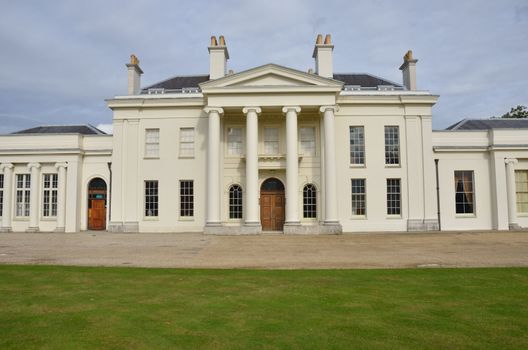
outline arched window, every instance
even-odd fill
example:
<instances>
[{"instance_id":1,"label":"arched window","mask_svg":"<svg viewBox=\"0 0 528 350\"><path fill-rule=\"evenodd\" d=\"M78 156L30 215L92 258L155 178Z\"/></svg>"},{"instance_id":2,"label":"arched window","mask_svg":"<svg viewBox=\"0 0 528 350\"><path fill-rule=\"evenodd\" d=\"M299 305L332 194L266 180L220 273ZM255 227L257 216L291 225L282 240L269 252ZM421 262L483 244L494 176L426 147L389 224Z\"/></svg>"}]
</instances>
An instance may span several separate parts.
<instances>
[{"instance_id":1,"label":"arched window","mask_svg":"<svg viewBox=\"0 0 528 350\"><path fill-rule=\"evenodd\" d=\"M316 187L312 184L308 184L304 186L303 193L303 218L317 218L317 194Z\"/></svg>"},{"instance_id":2,"label":"arched window","mask_svg":"<svg viewBox=\"0 0 528 350\"><path fill-rule=\"evenodd\" d=\"M242 188L238 185L232 185L229 190L229 219L242 219L242 212L243 208L242 201Z\"/></svg>"}]
</instances>

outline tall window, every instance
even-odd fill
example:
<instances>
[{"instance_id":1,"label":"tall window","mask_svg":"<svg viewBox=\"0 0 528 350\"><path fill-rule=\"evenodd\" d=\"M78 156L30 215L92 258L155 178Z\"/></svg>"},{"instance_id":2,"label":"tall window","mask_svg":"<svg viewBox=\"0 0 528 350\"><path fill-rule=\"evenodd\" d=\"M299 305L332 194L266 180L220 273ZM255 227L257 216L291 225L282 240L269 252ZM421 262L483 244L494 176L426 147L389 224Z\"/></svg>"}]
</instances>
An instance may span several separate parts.
<instances>
[{"instance_id":1,"label":"tall window","mask_svg":"<svg viewBox=\"0 0 528 350\"><path fill-rule=\"evenodd\" d=\"M517 213L528 214L528 170L516 170L515 173L516 193Z\"/></svg>"},{"instance_id":2,"label":"tall window","mask_svg":"<svg viewBox=\"0 0 528 350\"><path fill-rule=\"evenodd\" d=\"M361 216L366 215L366 192L365 179L351 179L351 187L352 193L351 197L352 201L352 215Z\"/></svg>"},{"instance_id":3,"label":"tall window","mask_svg":"<svg viewBox=\"0 0 528 350\"><path fill-rule=\"evenodd\" d=\"M185 157L194 157L194 128L180 128L180 156Z\"/></svg>"},{"instance_id":4,"label":"tall window","mask_svg":"<svg viewBox=\"0 0 528 350\"><path fill-rule=\"evenodd\" d=\"M232 127L234 128L228 128L227 139L228 137L228 155L232 155L237 156L242 155L243 151L242 136L242 128L236 128Z\"/></svg>"},{"instance_id":5,"label":"tall window","mask_svg":"<svg viewBox=\"0 0 528 350\"><path fill-rule=\"evenodd\" d=\"M386 183L387 187L387 215L401 215L401 194L400 179L387 179Z\"/></svg>"},{"instance_id":6,"label":"tall window","mask_svg":"<svg viewBox=\"0 0 528 350\"><path fill-rule=\"evenodd\" d=\"M194 197L193 184L193 180L180 180L180 217L194 217Z\"/></svg>"},{"instance_id":7,"label":"tall window","mask_svg":"<svg viewBox=\"0 0 528 350\"><path fill-rule=\"evenodd\" d=\"M315 139L315 127L300 127L300 154L307 156L315 156L316 152Z\"/></svg>"},{"instance_id":8,"label":"tall window","mask_svg":"<svg viewBox=\"0 0 528 350\"><path fill-rule=\"evenodd\" d=\"M42 213L43 217L53 217L57 216L57 210L58 178L58 174L43 174L43 211Z\"/></svg>"},{"instance_id":9,"label":"tall window","mask_svg":"<svg viewBox=\"0 0 528 350\"><path fill-rule=\"evenodd\" d=\"M29 216L30 210L30 194L31 174L16 174L16 216L21 217L25 217Z\"/></svg>"},{"instance_id":10,"label":"tall window","mask_svg":"<svg viewBox=\"0 0 528 350\"><path fill-rule=\"evenodd\" d=\"M145 183L145 217L158 217L159 200L158 197L158 180L146 180Z\"/></svg>"},{"instance_id":11,"label":"tall window","mask_svg":"<svg viewBox=\"0 0 528 350\"><path fill-rule=\"evenodd\" d=\"M473 184L474 180L474 176L473 171L455 171L454 175L455 185L455 192L456 214L474 214L474 188Z\"/></svg>"},{"instance_id":12,"label":"tall window","mask_svg":"<svg viewBox=\"0 0 528 350\"><path fill-rule=\"evenodd\" d=\"M364 126L350 126L350 163L354 165L364 165L365 161L365 157L364 134Z\"/></svg>"},{"instance_id":13,"label":"tall window","mask_svg":"<svg viewBox=\"0 0 528 350\"><path fill-rule=\"evenodd\" d=\"M392 165L396 165L400 163L399 150L400 146L399 145L399 126L385 126L384 131L385 129L385 164Z\"/></svg>"},{"instance_id":14,"label":"tall window","mask_svg":"<svg viewBox=\"0 0 528 350\"><path fill-rule=\"evenodd\" d=\"M242 188L238 185L232 185L229 190L229 219L242 219L242 212L243 208L242 197Z\"/></svg>"},{"instance_id":15,"label":"tall window","mask_svg":"<svg viewBox=\"0 0 528 350\"><path fill-rule=\"evenodd\" d=\"M306 184L303 189L303 218L317 218L317 194L316 187L312 184Z\"/></svg>"},{"instance_id":16,"label":"tall window","mask_svg":"<svg viewBox=\"0 0 528 350\"><path fill-rule=\"evenodd\" d=\"M279 129L277 128L265 128L264 131L264 153L268 155L275 155L279 153Z\"/></svg>"},{"instance_id":17,"label":"tall window","mask_svg":"<svg viewBox=\"0 0 528 350\"><path fill-rule=\"evenodd\" d=\"M148 157L159 157L159 142L160 130L158 129L146 129L145 132L145 156Z\"/></svg>"},{"instance_id":18,"label":"tall window","mask_svg":"<svg viewBox=\"0 0 528 350\"><path fill-rule=\"evenodd\" d=\"M0 174L0 216L3 216L3 196L4 190L3 192L4 186L4 175L2 174Z\"/></svg>"}]
</instances>

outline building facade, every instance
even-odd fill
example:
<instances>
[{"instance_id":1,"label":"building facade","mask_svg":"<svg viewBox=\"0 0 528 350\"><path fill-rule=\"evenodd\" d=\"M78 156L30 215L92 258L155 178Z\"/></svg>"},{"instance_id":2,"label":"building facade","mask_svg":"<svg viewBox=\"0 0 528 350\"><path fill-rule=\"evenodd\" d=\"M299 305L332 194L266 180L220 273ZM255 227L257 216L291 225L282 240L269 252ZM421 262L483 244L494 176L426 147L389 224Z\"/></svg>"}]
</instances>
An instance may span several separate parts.
<instances>
[{"instance_id":1,"label":"building facade","mask_svg":"<svg viewBox=\"0 0 528 350\"><path fill-rule=\"evenodd\" d=\"M318 35L313 53L316 69L304 72L274 64L269 64L236 73L227 70L229 55L225 39L212 37L209 48L210 70L208 75L178 76L141 89L140 79L143 72L135 55L128 64L128 94L106 100L113 113L113 135L79 130L70 133L50 127L0 137L2 231L74 231L90 229L106 229L119 232L200 232L222 234L253 234L270 231L298 234L379 231L407 231L519 229L528 225L528 125L514 128L506 122L499 126L488 123L479 129L458 125L449 130L437 132L432 131L432 108L439 97L416 87L416 59L408 51L401 66L403 85L368 74L337 74L333 72L333 45L329 36Z\"/></svg>"}]
</instances>

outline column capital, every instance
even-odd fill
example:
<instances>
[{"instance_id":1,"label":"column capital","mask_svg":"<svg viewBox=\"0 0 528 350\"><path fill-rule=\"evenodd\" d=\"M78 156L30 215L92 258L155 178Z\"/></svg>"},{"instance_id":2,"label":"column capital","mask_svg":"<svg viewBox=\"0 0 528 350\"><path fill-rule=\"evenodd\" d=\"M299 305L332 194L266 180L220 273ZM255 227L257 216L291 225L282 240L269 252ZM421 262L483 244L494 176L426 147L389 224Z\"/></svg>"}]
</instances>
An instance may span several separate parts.
<instances>
[{"instance_id":1,"label":"column capital","mask_svg":"<svg viewBox=\"0 0 528 350\"><path fill-rule=\"evenodd\" d=\"M39 169L41 166L41 164L37 162L27 163L27 167L30 171L33 168Z\"/></svg>"},{"instance_id":2,"label":"column capital","mask_svg":"<svg viewBox=\"0 0 528 350\"><path fill-rule=\"evenodd\" d=\"M66 162L59 162L55 164L55 168L57 169L62 168L66 168L68 167L68 163Z\"/></svg>"},{"instance_id":3,"label":"column capital","mask_svg":"<svg viewBox=\"0 0 528 350\"><path fill-rule=\"evenodd\" d=\"M518 163L518 160L514 158L505 158L504 161L507 164L511 164L513 165Z\"/></svg>"},{"instance_id":4,"label":"column capital","mask_svg":"<svg viewBox=\"0 0 528 350\"><path fill-rule=\"evenodd\" d=\"M206 106L204 109L205 113L209 114L209 113L213 112L217 112L219 115L223 115L224 113L224 112L223 108L219 107L210 106Z\"/></svg>"},{"instance_id":5,"label":"column capital","mask_svg":"<svg viewBox=\"0 0 528 350\"><path fill-rule=\"evenodd\" d=\"M321 114L322 113L326 112L327 110L331 110L335 113L339 111L339 106L337 105L322 105L319 110Z\"/></svg>"},{"instance_id":6,"label":"column capital","mask_svg":"<svg viewBox=\"0 0 528 350\"><path fill-rule=\"evenodd\" d=\"M14 167L12 163L2 163L0 166L0 168L2 171L7 168L8 169L12 169Z\"/></svg>"},{"instance_id":7,"label":"column capital","mask_svg":"<svg viewBox=\"0 0 528 350\"><path fill-rule=\"evenodd\" d=\"M289 111L292 110L293 110L297 113L300 113L301 109L301 107L299 106L284 106L282 109L282 113L285 114Z\"/></svg>"},{"instance_id":8,"label":"column capital","mask_svg":"<svg viewBox=\"0 0 528 350\"><path fill-rule=\"evenodd\" d=\"M249 107L244 107L242 110L245 115L247 115L250 111L254 111L257 115L261 113L262 111L263 110L259 107L255 106L251 106Z\"/></svg>"}]
</instances>

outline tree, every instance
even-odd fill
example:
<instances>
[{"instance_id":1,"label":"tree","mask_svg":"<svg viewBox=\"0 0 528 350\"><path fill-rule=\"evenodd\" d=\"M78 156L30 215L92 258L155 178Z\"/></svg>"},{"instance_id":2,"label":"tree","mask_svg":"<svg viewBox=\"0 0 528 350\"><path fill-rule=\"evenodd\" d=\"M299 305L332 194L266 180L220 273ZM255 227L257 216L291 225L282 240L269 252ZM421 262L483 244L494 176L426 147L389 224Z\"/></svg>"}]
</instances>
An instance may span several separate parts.
<instances>
[{"instance_id":1,"label":"tree","mask_svg":"<svg viewBox=\"0 0 528 350\"><path fill-rule=\"evenodd\" d=\"M517 107L512 107L510 111L501 116L501 118L528 118L528 112L527 107L522 105L518 105Z\"/></svg>"}]
</instances>

